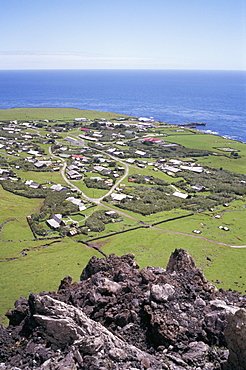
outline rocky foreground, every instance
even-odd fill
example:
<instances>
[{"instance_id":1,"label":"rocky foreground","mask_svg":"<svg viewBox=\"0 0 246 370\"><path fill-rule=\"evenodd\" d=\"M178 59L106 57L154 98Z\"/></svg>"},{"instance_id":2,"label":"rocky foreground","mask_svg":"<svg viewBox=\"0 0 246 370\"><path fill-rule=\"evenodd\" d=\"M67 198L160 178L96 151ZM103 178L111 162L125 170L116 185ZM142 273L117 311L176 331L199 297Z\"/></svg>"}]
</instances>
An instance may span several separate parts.
<instances>
[{"instance_id":1,"label":"rocky foreground","mask_svg":"<svg viewBox=\"0 0 246 370\"><path fill-rule=\"evenodd\" d=\"M0 326L0 369L85 370L121 370L154 369L187 370L191 369L210 370L214 369L239 370L246 369L246 299L235 292L219 290L208 281L187 252L181 249L176 249L170 258L167 268L150 267L140 270L132 254L119 257L113 255L101 259L93 257L81 274L80 282L72 283L72 279L69 275L62 280L57 292L44 292L37 295L31 294L29 299L20 298L15 303L15 308L6 314L9 319L9 327Z\"/></svg>"}]
</instances>

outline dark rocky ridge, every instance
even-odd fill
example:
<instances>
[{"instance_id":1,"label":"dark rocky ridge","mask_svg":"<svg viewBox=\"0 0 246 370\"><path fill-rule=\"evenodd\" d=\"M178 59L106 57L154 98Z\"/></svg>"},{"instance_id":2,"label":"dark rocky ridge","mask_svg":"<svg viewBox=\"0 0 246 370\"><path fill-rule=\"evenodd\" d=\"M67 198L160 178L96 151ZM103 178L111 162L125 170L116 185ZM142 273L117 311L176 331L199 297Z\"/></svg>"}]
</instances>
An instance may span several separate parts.
<instances>
[{"instance_id":1,"label":"dark rocky ridge","mask_svg":"<svg viewBox=\"0 0 246 370\"><path fill-rule=\"evenodd\" d=\"M217 369L230 370L246 370L246 298L235 292L219 290L207 280L186 251L178 248L171 256L166 270L156 267L150 267L140 270L132 254L119 257L113 255L100 259L93 256L81 275L81 281L73 283L69 275L62 280L57 292L44 292L37 295L31 294L28 300L21 298L15 302L15 308L6 314L10 321L8 328L0 327L0 369L23 369L62 370L70 369L95 370L112 370L161 369L180 370L184 369L209 370Z\"/></svg>"}]
</instances>

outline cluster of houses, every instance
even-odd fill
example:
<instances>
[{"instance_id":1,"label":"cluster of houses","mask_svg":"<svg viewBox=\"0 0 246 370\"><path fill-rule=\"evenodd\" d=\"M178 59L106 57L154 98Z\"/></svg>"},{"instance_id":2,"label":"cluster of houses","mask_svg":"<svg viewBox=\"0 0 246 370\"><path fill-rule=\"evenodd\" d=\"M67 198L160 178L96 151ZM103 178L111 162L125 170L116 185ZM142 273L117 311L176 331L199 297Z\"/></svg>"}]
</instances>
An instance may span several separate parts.
<instances>
[{"instance_id":1,"label":"cluster of houses","mask_svg":"<svg viewBox=\"0 0 246 370\"><path fill-rule=\"evenodd\" d=\"M80 169L83 173L84 169L82 167L82 169L78 166L74 164L72 164L66 168L67 172L66 170L66 175L72 180L81 180L83 175L82 174L80 171L79 173Z\"/></svg>"},{"instance_id":2,"label":"cluster of houses","mask_svg":"<svg viewBox=\"0 0 246 370\"><path fill-rule=\"evenodd\" d=\"M204 170L204 168L198 164L197 164L193 162L184 162L180 160L175 159L171 159L167 162L169 163L163 163L157 167L161 170L171 176L181 171L189 171L194 172L200 174L205 171L206 173L209 172Z\"/></svg>"},{"instance_id":3,"label":"cluster of houses","mask_svg":"<svg viewBox=\"0 0 246 370\"><path fill-rule=\"evenodd\" d=\"M13 177L10 171L10 170L2 168L0 168L0 180L6 180L8 179L13 180L17 180L17 178Z\"/></svg>"},{"instance_id":4,"label":"cluster of houses","mask_svg":"<svg viewBox=\"0 0 246 370\"><path fill-rule=\"evenodd\" d=\"M115 170L108 168L108 164L113 161L102 154L91 154L88 158L88 156L82 154L84 150L81 150L81 154L73 154L71 153L66 155L66 158L71 160L69 164L66 169L66 173L67 177L71 180L81 180L83 177L83 175L88 169L90 166L90 172L97 173L102 174L100 175L106 176L111 175L116 178L120 176L118 172L124 171L124 167L119 167ZM65 150L66 151L68 147L61 147L57 150L57 154L61 157L65 157L61 152Z\"/></svg>"},{"instance_id":5,"label":"cluster of houses","mask_svg":"<svg viewBox=\"0 0 246 370\"><path fill-rule=\"evenodd\" d=\"M157 162L143 161L140 164L138 159L129 158L124 161L132 165L137 164L138 167L144 166L154 166L153 170L157 171L159 170L169 175L170 176L174 176L176 172L183 171L190 171L199 174L203 172L210 172L206 170L201 166L193 162L185 162L180 160L172 159L168 161L165 159L161 159ZM116 189L119 193L112 193L111 196L114 201L120 201L128 197L131 198L131 197L123 193L119 194L123 189L122 187ZM175 191L171 194L174 196L183 199L187 199L190 195L175 188ZM199 185L197 184L190 187L197 192L205 191L205 186ZM144 157L145 152L136 151L140 156Z\"/></svg>"},{"instance_id":6,"label":"cluster of houses","mask_svg":"<svg viewBox=\"0 0 246 370\"><path fill-rule=\"evenodd\" d=\"M148 158L149 154L142 150L135 150L134 154L138 157L136 158L124 158L123 155L125 154L116 147L112 146L104 152L115 157L123 156L125 163L142 168L151 166L154 171L158 171L159 170L173 177L177 173L183 171L190 171L199 174L203 172L210 172L194 162L190 161L189 162L175 159L168 160L161 158L155 162L144 160ZM89 158L84 155L76 155L72 154L70 155L74 160L67 168L67 176L72 180L77 180L82 179L83 173L87 171L90 164L90 172L97 173L104 176L112 175L115 177L120 177L119 171L124 171L124 167L118 167L116 171L108 167L108 164L111 160L103 154L93 154ZM90 178L97 181L105 181L107 185L112 186L112 180L103 178L99 176L95 176ZM177 190L172 194L185 200L188 196L188 194ZM191 187L196 192L204 191L206 187L199 185L195 185ZM111 196L114 200L120 200L124 199L124 195L120 194L112 193ZM97 158L97 164L93 163L93 159ZM150 137L146 137L147 140Z\"/></svg>"},{"instance_id":7,"label":"cluster of houses","mask_svg":"<svg viewBox=\"0 0 246 370\"><path fill-rule=\"evenodd\" d=\"M2 136L0 136L0 149L9 155L23 158L27 162L31 163L38 169L52 166L52 170L59 170L59 163L53 160L47 158L43 153L39 151L37 144L33 144L32 141L37 138L41 141L39 142L43 144L47 143L47 138L43 137L39 134L32 134L26 131L27 126L32 128L31 123L18 123L18 121L10 121L10 123L1 123L0 128L2 131ZM21 168L17 166L16 169ZM5 137L5 133L8 134Z\"/></svg>"},{"instance_id":8,"label":"cluster of houses","mask_svg":"<svg viewBox=\"0 0 246 370\"><path fill-rule=\"evenodd\" d=\"M136 131L141 132L154 127L154 120L150 118L140 117L141 118L126 120L125 118L119 119L115 121L110 121L103 119L97 121L97 123L101 128L113 130L116 128L120 127L124 129L123 132L116 132L118 133L112 132L110 135L112 140L119 140L126 139L130 136L136 137L135 133ZM96 142L100 141L104 137L105 131L96 130L92 130L87 127L82 127L81 130L84 133L79 135L79 138L84 140L84 139L92 142ZM89 122L84 118L76 118L75 121L78 122ZM124 142L119 141L115 144L125 146ZM155 140L158 142L158 139Z\"/></svg>"},{"instance_id":9,"label":"cluster of houses","mask_svg":"<svg viewBox=\"0 0 246 370\"><path fill-rule=\"evenodd\" d=\"M30 151L34 146L33 144L28 141L32 140L35 136L40 138L39 134L34 135L26 131L28 123L18 123L18 121L11 121L7 123L0 122L0 128L1 132L0 137L0 149L5 150L7 154L11 154L14 155L19 156L19 153L26 152Z\"/></svg>"},{"instance_id":10,"label":"cluster of houses","mask_svg":"<svg viewBox=\"0 0 246 370\"><path fill-rule=\"evenodd\" d=\"M79 180L83 179L84 173L89 171L96 175L89 178L96 181L104 181L107 186L111 187L113 183L113 178L118 178L126 168L118 165L116 169L109 167L109 163L116 158L124 159L124 163L142 168L146 167L151 168L155 171L161 171L170 176L175 176L176 173L183 171L190 171L199 174L207 171L202 166L191 161L183 161L176 159L167 160L163 158L153 161L149 160L150 154L146 151L136 149L131 155L135 158L130 158L125 155L123 147L127 145L127 138L136 138L141 142L149 142L158 145L169 147L178 146L178 144L165 142L164 135L146 134L141 133L140 137L136 135L137 133L154 127L154 120L151 118L140 117L133 123L123 118L113 122L102 119L97 122L108 129L114 144L108 145L105 149L105 153L97 153L92 151L90 155L85 154L86 152L84 140L95 143L98 147L102 148L106 145L103 141L104 131L87 127L82 127L80 133L77 138L70 136L65 137L66 145L61 144L56 153L60 158L69 159L69 164L66 168L66 176L71 180ZM32 163L38 170L48 166L53 171L60 170L62 164L62 160L55 160L43 155L37 148L39 147L31 142L37 138L44 144L57 132L53 128L53 134L49 134L42 136L38 133L34 134L26 131L29 128L34 128L37 121L19 124L16 120L9 123L1 123L0 128L3 134L0 137L0 149L11 155L18 156L24 152L25 161ZM66 223L60 214L52 214L46 223L54 230L66 225ZM110 194L113 201L121 201L126 198L133 198L123 192L124 186L123 184ZM82 200L73 196L69 196L66 200L78 206L78 211L84 211L86 207ZM31 188L36 189L44 187L43 185L31 180L28 180L24 183ZM11 172L7 169L0 169L0 180L8 178L11 178ZM68 187L58 184L53 184L49 188L54 191L67 191ZM185 200L189 195L176 189L172 195ZM85 123L89 121L85 118L81 117L73 119L75 123ZM69 145L77 146L80 154L73 154L73 151L69 150ZM196 185L191 187L198 192L205 190L204 186ZM125 130L113 130L119 126ZM45 124L50 120L43 120Z\"/></svg>"}]
</instances>

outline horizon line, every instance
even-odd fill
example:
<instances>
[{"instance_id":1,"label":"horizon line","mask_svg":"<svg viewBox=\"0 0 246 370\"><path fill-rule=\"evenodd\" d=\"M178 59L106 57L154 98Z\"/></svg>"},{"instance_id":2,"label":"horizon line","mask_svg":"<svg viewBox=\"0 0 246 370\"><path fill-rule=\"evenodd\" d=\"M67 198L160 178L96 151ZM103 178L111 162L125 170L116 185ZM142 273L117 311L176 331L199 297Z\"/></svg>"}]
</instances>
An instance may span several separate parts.
<instances>
[{"instance_id":1,"label":"horizon line","mask_svg":"<svg viewBox=\"0 0 246 370\"><path fill-rule=\"evenodd\" d=\"M13 68L9 69L5 68L1 69L0 67L0 71L115 71L167 71L231 71L246 72L246 69L217 69L195 68Z\"/></svg>"}]
</instances>

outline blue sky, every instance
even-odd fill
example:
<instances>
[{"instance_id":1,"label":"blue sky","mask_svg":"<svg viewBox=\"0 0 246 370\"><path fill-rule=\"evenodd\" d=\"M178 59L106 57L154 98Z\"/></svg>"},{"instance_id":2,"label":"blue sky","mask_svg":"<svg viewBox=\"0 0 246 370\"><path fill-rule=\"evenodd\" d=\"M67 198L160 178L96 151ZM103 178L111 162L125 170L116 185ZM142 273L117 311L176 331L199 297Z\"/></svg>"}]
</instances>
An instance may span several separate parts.
<instances>
[{"instance_id":1,"label":"blue sky","mask_svg":"<svg viewBox=\"0 0 246 370\"><path fill-rule=\"evenodd\" d=\"M0 58L0 69L201 69L246 70L246 0L61 0L1 0L0 23L1 27Z\"/></svg>"}]
</instances>

